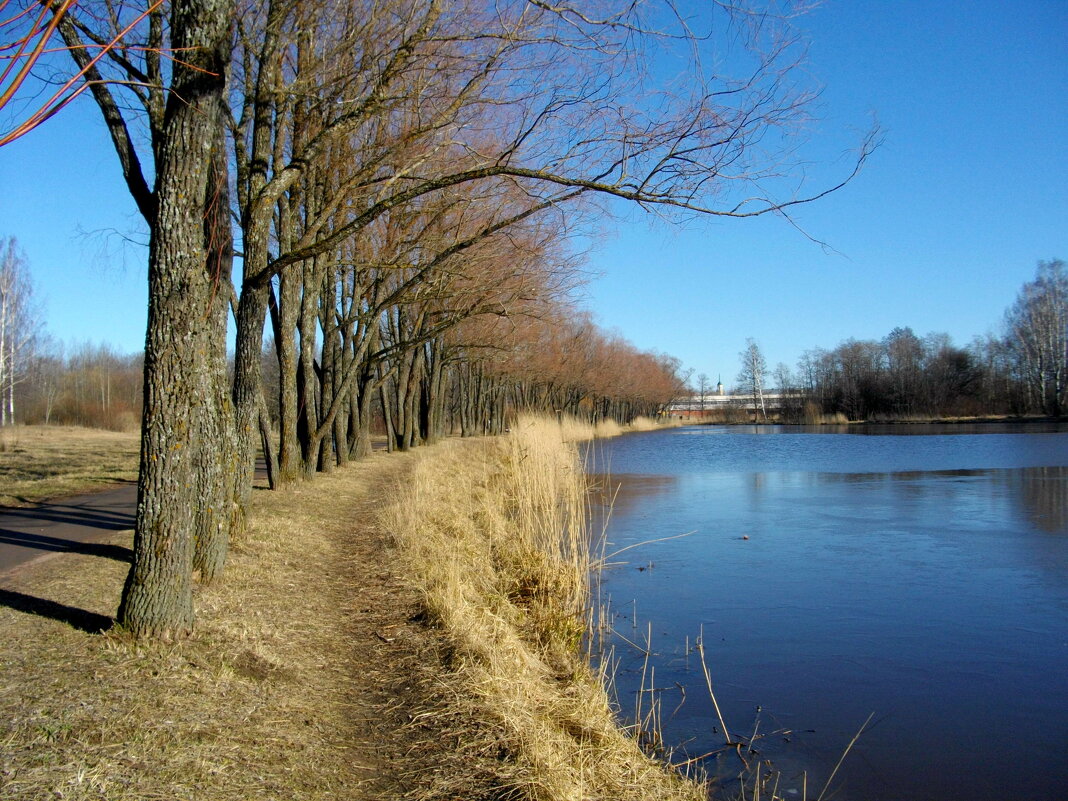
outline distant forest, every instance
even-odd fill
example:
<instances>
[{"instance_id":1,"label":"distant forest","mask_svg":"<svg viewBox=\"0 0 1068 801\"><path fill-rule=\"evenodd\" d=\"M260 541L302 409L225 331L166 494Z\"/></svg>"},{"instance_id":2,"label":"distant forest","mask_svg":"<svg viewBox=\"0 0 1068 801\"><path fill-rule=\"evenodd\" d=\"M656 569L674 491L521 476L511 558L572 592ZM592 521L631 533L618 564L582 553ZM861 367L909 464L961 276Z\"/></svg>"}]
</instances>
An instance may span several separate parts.
<instances>
[{"instance_id":1,"label":"distant forest","mask_svg":"<svg viewBox=\"0 0 1068 801\"><path fill-rule=\"evenodd\" d=\"M804 352L794 373L781 364L764 379L765 387L796 396L783 409L784 416L843 415L850 420L866 420L995 415L1026 415L1063 416L1068 405L1068 273L1062 260L1039 262L1035 279L1025 284L1006 313L1000 334L977 337L966 347L956 347L947 334L933 333L920 337L909 327L896 327L882 340L848 340L829 350L818 348ZM748 371L743 391L750 392L752 369Z\"/></svg>"}]
</instances>

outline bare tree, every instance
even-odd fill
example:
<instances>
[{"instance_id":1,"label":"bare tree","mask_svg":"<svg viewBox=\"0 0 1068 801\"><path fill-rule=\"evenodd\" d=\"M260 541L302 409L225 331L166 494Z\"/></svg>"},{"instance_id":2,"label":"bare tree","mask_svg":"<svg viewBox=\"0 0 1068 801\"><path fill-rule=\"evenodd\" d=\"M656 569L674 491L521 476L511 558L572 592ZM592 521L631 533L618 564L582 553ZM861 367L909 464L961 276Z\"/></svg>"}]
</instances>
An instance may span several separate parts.
<instances>
[{"instance_id":1,"label":"bare tree","mask_svg":"<svg viewBox=\"0 0 1068 801\"><path fill-rule=\"evenodd\" d=\"M173 0L166 13L159 3L137 8L120 3L86 2L55 16L55 25L74 64L74 74L96 102L115 149L128 188L150 231L148 270L148 325L144 366L144 406L133 563L124 588L117 620L135 635L167 638L185 635L193 625L192 585L194 565L208 581L220 570L233 506L232 447L233 432L225 357L228 287L232 254L223 109L231 57L235 0ZM180 52L182 57L169 61L167 52Z\"/></svg>"},{"instance_id":2,"label":"bare tree","mask_svg":"<svg viewBox=\"0 0 1068 801\"><path fill-rule=\"evenodd\" d=\"M710 379L708 375L703 372L697 375L699 399L699 410L703 415L705 400L705 396L710 386Z\"/></svg>"},{"instance_id":3,"label":"bare tree","mask_svg":"<svg viewBox=\"0 0 1068 801\"><path fill-rule=\"evenodd\" d=\"M233 102L238 200L244 270L239 303L234 397L245 494L253 466L254 424L260 397L259 352L272 279L280 278L279 315L291 323L318 303L323 271L382 219L461 186L469 193L484 193L482 185L500 181L530 199L523 216L545 209L559 210L597 195L618 197L661 209L740 217L788 211L825 193L773 197L764 189L789 171L785 133L801 121L810 96L789 79L802 50L782 18L767 14L749 15L740 5L716 5L700 23L711 27L720 13L733 21L716 45L742 45L750 68L741 79L713 73L691 58L686 93L649 87L641 79L642 47L702 49L687 22L676 19L675 30L655 30L641 22L656 4L607 2L602 14L580 13L570 6L514 0L487 7L479 3L419 3L403 0L366 7L323 2L300 5L277 1L249 7L240 22L238 79ZM281 477L294 476L291 416L295 401L282 401ZM298 363L290 340L276 336L282 373L290 381ZM293 271L303 274L311 301L297 293ZM861 146L857 168L875 143L871 136ZM310 388L312 355L301 355ZM471 246L471 238L451 244L457 251ZM510 220L496 220L491 227L500 231Z\"/></svg>"},{"instance_id":4,"label":"bare tree","mask_svg":"<svg viewBox=\"0 0 1068 801\"><path fill-rule=\"evenodd\" d=\"M54 2L31 3L26 9L8 2L0 3L0 59L6 64L0 72L0 108L8 108L26 84L35 80L34 70L42 56L52 51L52 39L66 14L77 4L78 0L58 0ZM146 9L126 20L123 28L108 40L97 40L94 55L86 55L76 72L60 81L57 88L34 92L32 102L16 116L16 122L7 130L0 130L0 147L28 133L56 114L90 86L84 79L100 59L107 57L119 44L126 34L162 5L163 0L154 0Z\"/></svg>"},{"instance_id":5,"label":"bare tree","mask_svg":"<svg viewBox=\"0 0 1068 801\"><path fill-rule=\"evenodd\" d=\"M75 9L49 5L80 82L93 96L112 139L126 183L149 228L149 327L145 360L145 400L135 555L118 618L136 634L168 637L192 626L192 571L209 580L221 570L229 531L239 531L264 409L261 370L262 338L275 278L279 285L279 319L301 331L296 365L279 365L287 387L294 368L301 376L306 410L319 395L304 465L326 466L356 383L390 378L383 359L344 356L342 346L387 349L369 333L400 306L373 296L384 284L342 287L338 270L384 218L421 211L421 203L458 187L486 194L485 185L502 185L527 202L527 209L489 219L485 233L500 232L538 212L555 213L597 196L620 198L664 211L734 217L782 214L835 190L855 175L876 141L865 137L852 169L832 185L799 191L806 170L793 154L812 94L798 86L803 49L785 14L733 2L703 5L701 18L681 18L673 4L607 0L583 8L523 0L498 2L281 0L237 5L236 0L172 0L168 8L86 0ZM412 287L419 301L406 300L405 319L437 319L408 345L427 348L429 335L463 314L443 316L432 286ZM646 55L673 48L687 74L669 85L650 86ZM237 348L233 393L226 391L226 304L236 305ZM239 220L243 269L239 290L230 292L231 214ZM482 237L466 234L433 247L438 256L460 255ZM411 350L413 388L436 368ZM324 361L316 367L316 323L330 338ZM715 73L717 63L742 64L739 76ZM369 339L346 336L352 326L368 325ZM732 48L732 59L718 60L716 48Z\"/></svg>"},{"instance_id":6,"label":"bare tree","mask_svg":"<svg viewBox=\"0 0 1068 801\"><path fill-rule=\"evenodd\" d=\"M776 366L773 372L776 387L779 393L785 395L795 390L795 379L788 365L780 361Z\"/></svg>"},{"instance_id":7,"label":"bare tree","mask_svg":"<svg viewBox=\"0 0 1068 801\"><path fill-rule=\"evenodd\" d=\"M1068 272L1063 261L1056 259L1039 263L1035 280L1024 285L1015 302L1005 315L1009 343L1017 358L1035 407L1048 415L1061 416L1068 405Z\"/></svg>"},{"instance_id":8,"label":"bare tree","mask_svg":"<svg viewBox=\"0 0 1068 801\"><path fill-rule=\"evenodd\" d=\"M750 392L753 405L753 413L755 419L758 409L763 419L767 420L764 396L767 368L766 361L758 345L753 338L747 338L745 349L739 353L742 366L737 378L738 382L747 388Z\"/></svg>"},{"instance_id":9,"label":"bare tree","mask_svg":"<svg viewBox=\"0 0 1068 801\"><path fill-rule=\"evenodd\" d=\"M15 386L26 379L33 354L34 345L42 324L40 313L34 302L34 289L27 262L14 237L9 237L0 241L0 426L15 423Z\"/></svg>"}]
</instances>

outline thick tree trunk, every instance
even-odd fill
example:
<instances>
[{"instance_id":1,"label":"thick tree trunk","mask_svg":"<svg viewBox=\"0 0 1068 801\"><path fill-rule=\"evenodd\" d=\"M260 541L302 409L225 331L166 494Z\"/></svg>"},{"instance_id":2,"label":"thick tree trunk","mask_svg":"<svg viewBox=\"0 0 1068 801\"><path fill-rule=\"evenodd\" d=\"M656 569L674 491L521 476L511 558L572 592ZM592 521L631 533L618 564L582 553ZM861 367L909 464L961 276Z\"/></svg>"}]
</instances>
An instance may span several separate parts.
<instances>
[{"instance_id":1,"label":"thick tree trunk","mask_svg":"<svg viewBox=\"0 0 1068 801\"><path fill-rule=\"evenodd\" d=\"M283 485L294 482L301 477L301 447L298 435L299 401L300 391L298 387L298 363L296 333L300 307L300 289L301 275L293 270L284 272L280 277L279 310L279 333L276 339L279 367L279 429L279 482Z\"/></svg>"},{"instance_id":2,"label":"thick tree trunk","mask_svg":"<svg viewBox=\"0 0 1068 801\"><path fill-rule=\"evenodd\" d=\"M199 506L195 532L193 569L198 571L202 582L211 583L219 577L225 564L231 535L241 520L238 493L237 453L235 449L234 411L230 396L229 378L226 362L226 332L230 293L220 290L231 278L233 245L229 211L228 176L225 131L217 125L212 155L213 159L207 192L209 204L205 218L205 238L209 271L214 286L209 331L223 331L223 336L213 336L208 343L206 371L214 406L206 409L197 449L198 463Z\"/></svg>"},{"instance_id":3,"label":"thick tree trunk","mask_svg":"<svg viewBox=\"0 0 1068 801\"><path fill-rule=\"evenodd\" d=\"M239 537L245 528L245 514L251 495L256 459L256 448L260 435L259 411L263 393L261 369L263 334L268 302L269 286L253 287L246 285L242 291L238 307L236 330L233 401L235 413L235 443L237 451L238 490L236 499L237 509L233 534Z\"/></svg>"},{"instance_id":4,"label":"thick tree trunk","mask_svg":"<svg viewBox=\"0 0 1068 801\"><path fill-rule=\"evenodd\" d=\"M216 366L210 363L218 340L225 337L225 326L220 329L214 303L221 290L210 273L205 237L205 213L210 204L211 149L204 145L215 141L228 70L232 0L177 0L171 9L172 46L184 56L175 62L156 171L157 212L151 227L149 262L149 301L144 374L144 405L134 555L118 614L119 623L137 636L169 638L185 635L193 627L192 563L200 484L197 472L212 462L210 452L218 443L204 441L204 433L219 423L214 381Z\"/></svg>"}]
</instances>

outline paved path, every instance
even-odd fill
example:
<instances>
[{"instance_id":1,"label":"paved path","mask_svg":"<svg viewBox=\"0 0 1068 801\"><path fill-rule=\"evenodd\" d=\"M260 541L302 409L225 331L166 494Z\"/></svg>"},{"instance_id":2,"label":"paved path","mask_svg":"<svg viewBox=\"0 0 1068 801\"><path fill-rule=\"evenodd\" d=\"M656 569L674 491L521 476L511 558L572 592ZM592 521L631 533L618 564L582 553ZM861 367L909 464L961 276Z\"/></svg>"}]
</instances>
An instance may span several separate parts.
<instances>
[{"instance_id":1,"label":"paved path","mask_svg":"<svg viewBox=\"0 0 1068 801\"><path fill-rule=\"evenodd\" d=\"M39 503L25 507L0 507L0 576L36 559L55 553L70 552L101 556L126 561L132 558L132 549L99 542L109 533L135 527L137 481L127 481L112 489ZM256 462L255 481L266 483L266 465L260 457Z\"/></svg>"},{"instance_id":2,"label":"paved path","mask_svg":"<svg viewBox=\"0 0 1068 801\"><path fill-rule=\"evenodd\" d=\"M136 503L136 482L130 481L110 490L44 502L25 507L0 507L0 575L48 554L71 552L95 555L128 561L133 556L129 548L99 542L110 532L133 528Z\"/></svg>"}]
</instances>

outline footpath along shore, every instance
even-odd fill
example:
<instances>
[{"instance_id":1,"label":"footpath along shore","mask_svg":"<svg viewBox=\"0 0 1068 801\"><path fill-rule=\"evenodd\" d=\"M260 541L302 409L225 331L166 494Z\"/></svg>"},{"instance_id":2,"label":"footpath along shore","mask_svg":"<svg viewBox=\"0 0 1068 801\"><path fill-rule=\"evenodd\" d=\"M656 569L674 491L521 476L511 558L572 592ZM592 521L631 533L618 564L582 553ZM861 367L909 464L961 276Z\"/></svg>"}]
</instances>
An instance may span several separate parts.
<instances>
[{"instance_id":1,"label":"footpath along shore","mask_svg":"<svg viewBox=\"0 0 1068 801\"><path fill-rule=\"evenodd\" d=\"M189 640L164 645L137 643L108 628L128 565L118 554L130 546L130 531L107 534L102 543L115 548L67 554L20 568L0 578L0 743L0 797L7 799L294 799L705 798L705 789L675 776L644 756L616 726L606 695L576 649L584 621L574 614L584 591L580 574L588 559L550 530L560 521L562 482L580 477L574 448L560 443L560 428L552 421L498 440L452 441L410 454L379 454L286 492L257 492L247 540L235 544L223 582L197 590L197 630ZM544 480L518 471L520 465L557 474Z\"/></svg>"}]
</instances>

